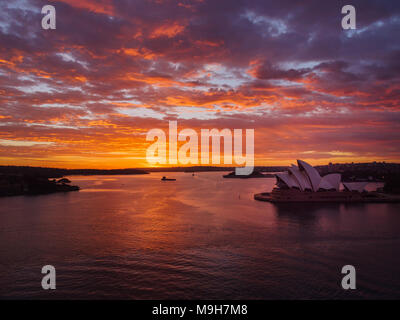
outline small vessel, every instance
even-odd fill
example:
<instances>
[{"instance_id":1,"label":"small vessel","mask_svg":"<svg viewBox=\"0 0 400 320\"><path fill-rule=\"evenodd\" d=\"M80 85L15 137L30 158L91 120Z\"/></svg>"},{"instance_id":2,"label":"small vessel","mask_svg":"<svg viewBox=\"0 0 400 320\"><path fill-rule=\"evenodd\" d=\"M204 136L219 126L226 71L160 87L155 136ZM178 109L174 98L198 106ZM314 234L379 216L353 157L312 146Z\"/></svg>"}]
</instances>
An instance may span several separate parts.
<instances>
[{"instance_id":1,"label":"small vessel","mask_svg":"<svg viewBox=\"0 0 400 320\"><path fill-rule=\"evenodd\" d=\"M166 178L164 175L161 179L161 181L176 181L176 179Z\"/></svg>"}]
</instances>

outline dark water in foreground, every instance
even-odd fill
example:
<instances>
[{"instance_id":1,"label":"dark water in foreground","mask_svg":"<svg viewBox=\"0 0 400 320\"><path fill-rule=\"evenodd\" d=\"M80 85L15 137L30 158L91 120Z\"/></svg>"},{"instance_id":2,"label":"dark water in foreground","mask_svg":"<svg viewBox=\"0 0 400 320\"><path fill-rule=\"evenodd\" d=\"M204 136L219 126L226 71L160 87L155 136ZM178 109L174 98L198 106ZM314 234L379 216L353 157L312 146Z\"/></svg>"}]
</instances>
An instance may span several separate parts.
<instances>
[{"instance_id":1,"label":"dark water in foreground","mask_svg":"<svg viewBox=\"0 0 400 320\"><path fill-rule=\"evenodd\" d=\"M79 192L31 197L0 198L0 298L48 298L199 299L227 299L400 298L400 204L354 204L276 205L254 201L252 197L255 192L269 191L274 183L274 179L251 179L247 180L221 179L222 173L201 173L193 177L189 173L168 174L176 178L177 182L160 182L161 173L142 176L117 176L71 177L72 181L84 188ZM341 289L341 267L347 264L355 265L357 272L357 290L350 292ZM55 265L57 272L57 289L50 292L41 289L41 267L47 264Z\"/></svg>"}]
</instances>

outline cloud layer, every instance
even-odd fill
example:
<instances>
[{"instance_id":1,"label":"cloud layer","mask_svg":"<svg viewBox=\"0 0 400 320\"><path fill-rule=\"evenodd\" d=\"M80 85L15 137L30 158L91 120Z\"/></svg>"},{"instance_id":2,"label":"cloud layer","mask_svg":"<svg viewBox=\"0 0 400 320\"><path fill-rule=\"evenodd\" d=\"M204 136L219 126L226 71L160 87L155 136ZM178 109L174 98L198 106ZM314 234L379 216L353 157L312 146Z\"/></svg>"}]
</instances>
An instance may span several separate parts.
<instances>
[{"instance_id":1,"label":"cloud layer","mask_svg":"<svg viewBox=\"0 0 400 320\"><path fill-rule=\"evenodd\" d=\"M353 1L357 14L357 30L342 30L341 23L343 1L274 1L146 0L57 1L20 0L10 3L0 2L0 164L16 164L70 167L130 167L145 166L146 132L152 128L168 128L168 120L178 120L179 128L255 128L256 161L258 165L287 164L297 158L308 160L313 164L331 161L400 161L400 37L400 3L396 1ZM55 6L57 13L57 30L41 30L42 6L50 3Z\"/></svg>"}]
</instances>

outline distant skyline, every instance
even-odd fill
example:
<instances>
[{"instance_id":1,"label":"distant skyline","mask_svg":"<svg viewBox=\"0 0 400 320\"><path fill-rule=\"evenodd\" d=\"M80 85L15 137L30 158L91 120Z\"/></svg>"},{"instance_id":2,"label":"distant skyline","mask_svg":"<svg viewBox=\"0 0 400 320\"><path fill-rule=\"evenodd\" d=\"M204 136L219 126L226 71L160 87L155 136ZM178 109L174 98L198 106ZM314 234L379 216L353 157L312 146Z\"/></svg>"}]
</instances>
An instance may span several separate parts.
<instances>
[{"instance_id":1,"label":"distant skyline","mask_svg":"<svg viewBox=\"0 0 400 320\"><path fill-rule=\"evenodd\" d=\"M288 165L300 158L314 165L343 162L400 162L400 1L302 1L154 0L140 1L118 0L61 0L55 1L17 0L0 2L0 165L22 165L65 168L130 168L149 167L146 158L146 133L153 128L167 129L169 120L177 120L179 129L255 128L255 166ZM55 6L57 13L57 30L42 30L41 25L41 7L47 3ZM357 30L341 29L341 7L351 3L357 11Z\"/></svg>"}]
</instances>

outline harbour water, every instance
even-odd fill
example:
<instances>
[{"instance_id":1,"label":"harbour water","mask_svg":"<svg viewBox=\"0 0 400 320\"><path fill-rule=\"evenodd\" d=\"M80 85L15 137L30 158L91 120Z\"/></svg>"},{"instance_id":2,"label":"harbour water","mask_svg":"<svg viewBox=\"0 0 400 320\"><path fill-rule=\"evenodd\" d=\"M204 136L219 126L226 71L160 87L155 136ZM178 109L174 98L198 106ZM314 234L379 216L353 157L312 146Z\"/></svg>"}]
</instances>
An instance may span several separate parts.
<instances>
[{"instance_id":1,"label":"harbour water","mask_svg":"<svg viewBox=\"0 0 400 320\"><path fill-rule=\"evenodd\" d=\"M274 178L248 179L222 179L222 172L212 173L156 173L133 176L72 176L68 178L81 187L82 191L38 196L21 196L0 198L0 298L51 299L242 299L319 299L400 298L400 204L273 204L253 200L254 193L272 190ZM357 289L346 291L341 288L341 267L351 264L357 271ZM45 265L54 265L57 276L57 289L44 291L41 287L41 268ZM177 181L159 181L164 174Z\"/></svg>"}]
</instances>

